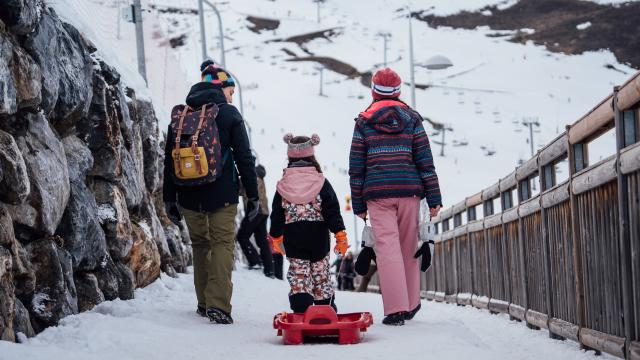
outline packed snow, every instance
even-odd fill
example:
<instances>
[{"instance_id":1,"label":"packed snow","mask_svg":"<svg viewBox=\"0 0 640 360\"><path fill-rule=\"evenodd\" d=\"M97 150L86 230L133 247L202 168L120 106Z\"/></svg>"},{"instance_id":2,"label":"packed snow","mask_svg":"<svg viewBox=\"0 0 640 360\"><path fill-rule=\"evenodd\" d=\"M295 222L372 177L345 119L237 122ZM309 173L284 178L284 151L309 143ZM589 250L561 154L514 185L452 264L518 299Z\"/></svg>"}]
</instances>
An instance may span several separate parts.
<instances>
[{"instance_id":1,"label":"packed snow","mask_svg":"<svg viewBox=\"0 0 640 360\"><path fill-rule=\"evenodd\" d=\"M435 359L552 359L610 359L606 354L597 358L594 352L584 352L575 342L551 340L546 331L532 331L521 323L510 321L506 315L494 315L477 309L423 301L423 308L414 319L402 327L389 327L381 324L382 304L380 295L342 292L337 292L337 303L341 312L369 311L373 314L375 323L364 336L360 344L343 346L331 344L284 346L272 326L273 315L288 309L287 282L265 278L260 272L241 269L234 273L233 313L235 325L215 325L195 314L196 299L193 290L193 275L187 274L175 279L164 276L146 288L137 290L133 300L104 302L90 311L64 318L58 326L47 329L33 339L20 338L26 343L18 344L0 341L0 360L39 360L62 359L94 360L133 359L139 360L190 359L366 359L421 359L427 357Z\"/></svg>"}]
</instances>

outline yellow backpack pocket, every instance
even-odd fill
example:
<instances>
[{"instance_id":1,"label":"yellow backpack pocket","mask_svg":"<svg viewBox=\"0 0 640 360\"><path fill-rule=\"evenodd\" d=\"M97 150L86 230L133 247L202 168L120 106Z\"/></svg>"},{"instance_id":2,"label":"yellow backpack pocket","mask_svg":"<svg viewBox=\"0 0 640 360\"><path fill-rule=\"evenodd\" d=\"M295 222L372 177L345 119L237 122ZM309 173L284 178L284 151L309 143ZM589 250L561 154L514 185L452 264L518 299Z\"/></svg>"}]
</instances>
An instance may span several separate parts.
<instances>
[{"instance_id":1,"label":"yellow backpack pocket","mask_svg":"<svg viewBox=\"0 0 640 360\"><path fill-rule=\"evenodd\" d=\"M203 147L197 147L195 154L191 147L187 148L180 148L179 150L175 149L172 152L172 156L174 160L174 168L175 174L178 179L184 180L197 179L207 176L209 171L208 163L205 151Z\"/></svg>"}]
</instances>

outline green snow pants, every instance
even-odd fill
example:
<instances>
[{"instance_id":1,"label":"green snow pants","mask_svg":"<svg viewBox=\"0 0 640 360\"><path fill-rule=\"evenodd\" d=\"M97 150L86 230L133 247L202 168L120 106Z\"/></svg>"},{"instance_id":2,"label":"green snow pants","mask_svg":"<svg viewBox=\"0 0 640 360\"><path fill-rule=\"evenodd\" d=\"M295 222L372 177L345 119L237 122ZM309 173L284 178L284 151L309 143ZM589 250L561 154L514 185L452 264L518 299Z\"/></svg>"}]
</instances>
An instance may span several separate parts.
<instances>
[{"instance_id":1,"label":"green snow pants","mask_svg":"<svg viewBox=\"0 0 640 360\"><path fill-rule=\"evenodd\" d=\"M232 274L234 259L235 233L235 218L237 211L237 204L233 204L209 213L201 213L182 208L181 210L186 222L192 242L194 275L194 281L198 305L206 308L215 307L231 314L231 300L233 288L232 279Z\"/></svg>"}]
</instances>

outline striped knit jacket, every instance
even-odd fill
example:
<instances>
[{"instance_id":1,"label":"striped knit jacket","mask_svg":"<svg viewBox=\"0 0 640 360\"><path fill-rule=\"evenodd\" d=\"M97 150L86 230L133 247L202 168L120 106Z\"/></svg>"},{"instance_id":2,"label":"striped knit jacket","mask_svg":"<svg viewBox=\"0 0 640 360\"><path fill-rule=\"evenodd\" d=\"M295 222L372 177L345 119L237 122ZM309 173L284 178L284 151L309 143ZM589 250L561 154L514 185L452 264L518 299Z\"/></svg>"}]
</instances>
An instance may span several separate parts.
<instances>
[{"instance_id":1,"label":"striped knit jacket","mask_svg":"<svg viewBox=\"0 0 640 360\"><path fill-rule=\"evenodd\" d=\"M442 204L439 184L427 135L422 124L421 116L401 101L388 99L375 102L357 117L351 146L349 172L354 214L359 214L367 211L366 201L373 199L416 196L422 198L426 197L429 207L435 207Z\"/></svg>"}]
</instances>

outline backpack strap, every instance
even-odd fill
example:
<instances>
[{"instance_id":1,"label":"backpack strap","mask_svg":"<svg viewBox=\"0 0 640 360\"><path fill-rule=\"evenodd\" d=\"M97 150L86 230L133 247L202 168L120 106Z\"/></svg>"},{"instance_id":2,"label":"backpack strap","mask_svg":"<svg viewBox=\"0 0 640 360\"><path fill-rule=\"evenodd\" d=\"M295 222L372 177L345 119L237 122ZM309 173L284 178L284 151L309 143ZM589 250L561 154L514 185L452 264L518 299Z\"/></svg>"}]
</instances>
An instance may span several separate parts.
<instances>
[{"instance_id":1,"label":"backpack strap","mask_svg":"<svg viewBox=\"0 0 640 360\"><path fill-rule=\"evenodd\" d=\"M186 104L180 116L177 131L177 135L175 139L175 150L174 167L177 171L179 176L182 176L182 173L180 163L180 140L182 135L184 122L187 113L190 107Z\"/></svg>"},{"instance_id":2,"label":"backpack strap","mask_svg":"<svg viewBox=\"0 0 640 360\"><path fill-rule=\"evenodd\" d=\"M196 131L192 137L191 148L192 152L194 155L194 159L196 164L196 168L199 174L202 174L202 168L200 162L200 154L198 148L197 143L199 135L204 126L204 121L206 113L206 104L201 107L198 126Z\"/></svg>"}]
</instances>

